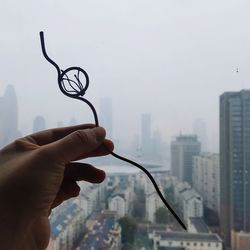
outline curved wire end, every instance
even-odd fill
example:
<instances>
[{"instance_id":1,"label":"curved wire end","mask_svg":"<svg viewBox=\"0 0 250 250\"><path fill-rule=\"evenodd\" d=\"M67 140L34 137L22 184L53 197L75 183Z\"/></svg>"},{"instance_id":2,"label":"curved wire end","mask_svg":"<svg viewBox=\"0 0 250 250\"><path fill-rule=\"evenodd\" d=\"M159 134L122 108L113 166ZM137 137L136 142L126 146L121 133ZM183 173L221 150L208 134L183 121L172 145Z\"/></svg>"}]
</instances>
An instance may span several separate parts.
<instances>
[{"instance_id":1,"label":"curved wire end","mask_svg":"<svg viewBox=\"0 0 250 250\"><path fill-rule=\"evenodd\" d=\"M60 74L60 69L58 65L50 58L49 57L47 54L45 46L44 36L44 32L42 31L40 31L40 39L42 51L43 55L47 61L53 65L56 69L58 73L58 77Z\"/></svg>"},{"instance_id":2,"label":"curved wire end","mask_svg":"<svg viewBox=\"0 0 250 250\"><path fill-rule=\"evenodd\" d=\"M77 85L79 89L82 89L83 87L79 79L79 72L80 72L78 67L73 67L69 68L65 71L61 71L58 65L51 59L49 57L46 52L45 46L44 35L43 30L42 32L41 30L40 35L41 46L43 54L47 61L51 63L57 70L58 74L58 80L59 86L62 92L66 95L70 97L84 101L91 109L93 113L95 121L95 124L98 128L99 124L97 113L94 107L91 102L84 98L80 97L84 92L82 92L75 94L71 95L64 86L64 84L62 88L61 81L64 74L65 74L69 83L70 86L76 91L76 90L71 84L69 78L68 78L66 73L71 70L74 69L78 69L78 73L75 77L77 81ZM116 157L116 158L129 163L139 168L140 169L148 176L152 183L155 188L155 189L162 201L182 227L183 229L187 231L187 227L186 226L179 217L174 210L166 200L165 198L158 187L154 179L150 173L142 166L137 163L119 155L113 152L111 152L106 146L106 149L110 152L112 156ZM87 80L86 86L84 91L87 89L88 85L88 76L86 72L82 69L81 70L81 71L85 76Z\"/></svg>"}]
</instances>

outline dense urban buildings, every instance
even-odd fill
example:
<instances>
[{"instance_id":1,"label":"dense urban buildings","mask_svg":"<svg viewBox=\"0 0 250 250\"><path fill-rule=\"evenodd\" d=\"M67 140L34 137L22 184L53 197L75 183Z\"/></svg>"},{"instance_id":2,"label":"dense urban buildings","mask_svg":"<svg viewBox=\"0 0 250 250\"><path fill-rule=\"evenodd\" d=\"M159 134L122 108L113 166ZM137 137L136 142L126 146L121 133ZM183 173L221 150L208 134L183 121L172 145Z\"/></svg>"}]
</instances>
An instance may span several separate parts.
<instances>
[{"instance_id":1,"label":"dense urban buildings","mask_svg":"<svg viewBox=\"0 0 250 250\"><path fill-rule=\"evenodd\" d=\"M231 236L231 231L243 231L250 232L250 147L250 90L243 90L239 92L226 92L220 96L220 173L221 179L220 183L221 191L221 203L220 207L221 211L220 216L222 234L224 237L225 242L228 247L230 246Z\"/></svg>"},{"instance_id":2,"label":"dense urban buildings","mask_svg":"<svg viewBox=\"0 0 250 250\"><path fill-rule=\"evenodd\" d=\"M192 184L192 170L193 156L199 155L201 151L201 145L196 135L180 135L176 137L176 140L171 142L171 165L172 175L177 177L180 181L187 182L191 184Z\"/></svg>"}]
</instances>

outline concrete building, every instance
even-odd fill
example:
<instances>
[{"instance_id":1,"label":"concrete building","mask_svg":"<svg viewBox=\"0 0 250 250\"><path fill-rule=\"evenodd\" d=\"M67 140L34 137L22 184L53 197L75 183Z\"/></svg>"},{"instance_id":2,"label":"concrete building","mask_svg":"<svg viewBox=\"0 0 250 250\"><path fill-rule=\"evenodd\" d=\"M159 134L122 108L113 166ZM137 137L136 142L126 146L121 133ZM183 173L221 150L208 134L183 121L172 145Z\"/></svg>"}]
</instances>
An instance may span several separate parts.
<instances>
[{"instance_id":1,"label":"concrete building","mask_svg":"<svg viewBox=\"0 0 250 250\"><path fill-rule=\"evenodd\" d=\"M242 232L244 231L238 232L232 231L231 236L231 249L236 250L249 250L250 242L250 233Z\"/></svg>"},{"instance_id":2,"label":"concrete building","mask_svg":"<svg viewBox=\"0 0 250 250\"><path fill-rule=\"evenodd\" d=\"M153 223L155 222L155 214L158 208L163 207L164 205L159 197L158 193L155 190L154 192L146 194L145 204L146 218L149 221Z\"/></svg>"},{"instance_id":3,"label":"concrete building","mask_svg":"<svg viewBox=\"0 0 250 250\"><path fill-rule=\"evenodd\" d=\"M127 202L124 194L114 194L109 201L109 210L112 211L116 211L118 219L125 216L127 214L128 214L127 204L126 204Z\"/></svg>"},{"instance_id":4,"label":"concrete building","mask_svg":"<svg viewBox=\"0 0 250 250\"><path fill-rule=\"evenodd\" d=\"M198 140L196 135L181 135L177 137L176 136L176 140L171 142L171 167L172 175L177 176L180 181L187 182L191 184L192 184L192 162L193 156L199 155L201 150L201 145L199 141Z\"/></svg>"},{"instance_id":5,"label":"concrete building","mask_svg":"<svg viewBox=\"0 0 250 250\"><path fill-rule=\"evenodd\" d=\"M175 249L182 250L222 250L222 242L220 238L217 234L205 233L195 233L177 232L155 231L149 235L149 237L153 242L153 250L177 250Z\"/></svg>"},{"instance_id":6,"label":"concrete building","mask_svg":"<svg viewBox=\"0 0 250 250\"><path fill-rule=\"evenodd\" d=\"M174 188L174 195L180 211L183 215L183 217L186 223L187 223L189 218L199 218L203 217L203 210L204 212L203 205L203 198L187 183L183 183L179 182Z\"/></svg>"},{"instance_id":7,"label":"concrete building","mask_svg":"<svg viewBox=\"0 0 250 250\"><path fill-rule=\"evenodd\" d=\"M202 153L201 155L193 157L193 188L203 197L204 205L209 208L213 210L219 215L220 209L220 175L219 158L219 154L206 153Z\"/></svg>"},{"instance_id":8,"label":"concrete building","mask_svg":"<svg viewBox=\"0 0 250 250\"><path fill-rule=\"evenodd\" d=\"M202 152L207 152L208 150L208 141L206 129L206 124L204 120L200 118L199 118L195 120L193 124L193 133L197 135L198 136L198 140L201 142L201 146Z\"/></svg>"},{"instance_id":9,"label":"concrete building","mask_svg":"<svg viewBox=\"0 0 250 250\"><path fill-rule=\"evenodd\" d=\"M53 213L50 218L51 230L51 237L49 245L46 250L71 250L83 232L84 224L84 216L83 209L74 202L68 201L56 209Z\"/></svg>"},{"instance_id":10,"label":"concrete building","mask_svg":"<svg viewBox=\"0 0 250 250\"><path fill-rule=\"evenodd\" d=\"M46 128L46 122L44 118L45 117L40 116L36 116L33 122L33 131L34 133L40 131L45 130Z\"/></svg>"},{"instance_id":11,"label":"concrete building","mask_svg":"<svg viewBox=\"0 0 250 250\"><path fill-rule=\"evenodd\" d=\"M182 209L184 220L187 221L190 217L197 218L197 217L199 218L203 217L203 198L193 189L185 191L181 194L183 201Z\"/></svg>"},{"instance_id":12,"label":"concrete building","mask_svg":"<svg viewBox=\"0 0 250 250\"><path fill-rule=\"evenodd\" d=\"M100 125L104 127L106 129L107 137L108 138L113 138L113 118L112 103L112 99L107 97L104 97L100 99L99 112L100 121Z\"/></svg>"},{"instance_id":13,"label":"concrete building","mask_svg":"<svg viewBox=\"0 0 250 250\"><path fill-rule=\"evenodd\" d=\"M18 108L17 99L14 87L12 85L8 85L4 94L0 99L0 148L4 147L5 146L17 138L21 136L21 134L18 130Z\"/></svg>"},{"instance_id":14,"label":"concrete building","mask_svg":"<svg viewBox=\"0 0 250 250\"><path fill-rule=\"evenodd\" d=\"M87 232L81 242L79 246L74 249L79 250L99 250L97 249L106 250L120 250L121 248L121 228L119 224L115 220L114 216L111 216L111 213L107 214L103 212Z\"/></svg>"},{"instance_id":15,"label":"concrete building","mask_svg":"<svg viewBox=\"0 0 250 250\"><path fill-rule=\"evenodd\" d=\"M151 160L152 152L152 147L151 128L151 114L142 114L141 119L141 147L142 159L146 161Z\"/></svg>"},{"instance_id":16,"label":"concrete building","mask_svg":"<svg viewBox=\"0 0 250 250\"><path fill-rule=\"evenodd\" d=\"M220 96L220 183L221 199L220 210L221 210L220 217L221 230L227 247L230 247L231 231L233 230L237 232L242 231L250 232L250 198L249 194L250 188L250 90L243 90L239 92L226 92Z\"/></svg>"}]
</instances>

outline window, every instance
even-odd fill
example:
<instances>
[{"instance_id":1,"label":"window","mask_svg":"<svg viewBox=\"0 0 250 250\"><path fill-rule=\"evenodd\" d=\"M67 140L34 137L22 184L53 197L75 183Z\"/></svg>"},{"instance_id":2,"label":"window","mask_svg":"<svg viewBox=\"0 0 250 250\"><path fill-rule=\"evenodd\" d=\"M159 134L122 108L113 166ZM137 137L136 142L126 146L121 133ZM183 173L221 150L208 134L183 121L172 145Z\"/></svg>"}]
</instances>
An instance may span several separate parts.
<instances>
[{"instance_id":1,"label":"window","mask_svg":"<svg viewBox=\"0 0 250 250\"><path fill-rule=\"evenodd\" d=\"M249 17L250 2L243 0L199 1L163 0L147 1L143 0L75 1L46 0L40 1L1 0L0 5L0 24L1 28L0 51L0 148L22 135L28 135L38 130L84 123L94 123L93 115L86 104L63 95L58 87L57 72L43 57L39 41L39 31L43 28L48 55L64 70L74 65L81 67L88 72L90 83L84 97L96 107L101 126L106 127L107 137L114 141L115 152L145 165L150 173L155 173L155 179L177 213L186 219L190 217L199 217L203 210L205 219L201 222L217 228L222 218L220 208L225 209L225 217L233 211L233 215L224 219L223 224L242 230L242 225L248 225L250 232L250 216L242 209L250 207L250 200L244 196L250 192L250 103L248 90L250 86L249 76L250 62L248 57L250 40ZM133 244L140 242L145 245L133 247L149 249L153 244L174 246L174 238L167 237L182 228L169 212L163 213L159 209L163 205L148 178L135 167L109 157L87 158L87 162L106 171L106 179L103 183L93 185L80 180L81 196L66 202L53 210L50 220L53 235L57 235L56 227L60 224L65 235L60 242L56 236L55 243L65 250L65 242L76 242L75 247L81 248L80 238L87 244L88 240L84 238L86 224L89 218L97 220L96 231L103 229L100 239L109 237L104 233L126 214L132 226L137 221ZM181 238L180 246L187 248L204 249L211 243ZM190 201L194 187L201 197L198 201ZM111 198L115 195L122 196L112 205ZM73 225L64 223L70 215ZM230 240L224 237L222 244L230 244ZM226 236L231 233L231 229L220 234ZM213 161L215 152L218 160ZM92 244L85 247L91 250ZM212 173L209 168L217 170Z\"/></svg>"}]
</instances>

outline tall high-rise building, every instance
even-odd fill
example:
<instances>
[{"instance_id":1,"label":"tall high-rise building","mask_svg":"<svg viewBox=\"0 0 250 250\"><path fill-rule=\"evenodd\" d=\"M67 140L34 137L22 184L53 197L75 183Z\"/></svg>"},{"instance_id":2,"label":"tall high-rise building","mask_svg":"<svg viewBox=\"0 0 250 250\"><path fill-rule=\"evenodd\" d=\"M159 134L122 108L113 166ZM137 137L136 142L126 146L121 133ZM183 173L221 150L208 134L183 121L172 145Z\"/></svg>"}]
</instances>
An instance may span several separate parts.
<instances>
[{"instance_id":1,"label":"tall high-rise building","mask_svg":"<svg viewBox=\"0 0 250 250\"><path fill-rule=\"evenodd\" d=\"M176 176L180 181L185 181L191 184L192 184L192 168L193 156L196 156L200 154L201 149L201 145L199 141L198 140L196 135L181 135L177 137L176 136L176 140L171 142L171 169L172 175Z\"/></svg>"},{"instance_id":2,"label":"tall high-rise building","mask_svg":"<svg viewBox=\"0 0 250 250\"><path fill-rule=\"evenodd\" d=\"M142 158L145 160L150 160L151 158L152 153L151 150L152 146L151 131L151 114L142 114L141 119L141 142Z\"/></svg>"},{"instance_id":3,"label":"tall high-rise building","mask_svg":"<svg viewBox=\"0 0 250 250\"><path fill-rule=\"evenodd\" d=\"M36 116L33 122L33 132L36 132L41 131L46 129L46 122L44 118L45 117L40 116Z\"/></svg>"},{"instance_id":4,"label":"tall high-rise building","mask_svg":"<svg viewBox=\"0 0 250 250\"><path fill-rule=\"evenodd\" d=\"M203 197L205 206L213 210L219 215L220 193L220 179L219 158L219 154L211 153L203 153L198 156L193 156L193 188Z\"/></svg>"},{"instance_id":5,"label":"tall high-rise building","mask_svg":"<svg viewBox=\"0 0 250 250\"><path fill-rule=\"evenodd\" d=\"M8 85L4 94L0 99L0 148L6 145L21 135L19 131L18 130L18 108L16 95L14 87L12 85Z\"/></svg>"},{"instance_id":6,"label":"tall high-rise building","mask_svg":"<svg viewBox=\"0 0 250 250\"><path fill-rule=\"evenodd\" d=\"M200 118L199 118L195 120L193 124L193 133L197 135L198 137L198 139L201 143L201 148L203 152L207 152L208 150L208 142L206 128L206 124L204 120Z\"/></svg>"},{"instance_id":7,"label":"tall high-rise building","mask_svg":"<svg viewBox=\"0 0 250 250\"><path fill-rule=\"evenodd\" d=\"M250 151L250 90L243 90L239 92L226 92L220 96L220 166L221 178L220 183L221 201L220 210L221 208L220 218L221 230L225 240L226 245L230 248L231 236L231 231L250 231Z\"/></svg>"},{"instance_id":8,"label":"tall high-rise building","mask_svg":"<svg viewBox=\"0 0 250 250\"><path fill-rule=\"evenodd\" d=\"M106 129L107 137L108 138L112 138L113 134L113 122L112 105L112 99L107 97L103 98L101 98L100 101L99 118L100 116L100 125Z\"/></svg>"}]
</instances>

